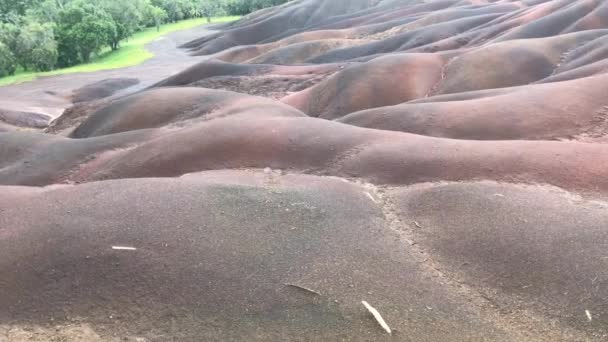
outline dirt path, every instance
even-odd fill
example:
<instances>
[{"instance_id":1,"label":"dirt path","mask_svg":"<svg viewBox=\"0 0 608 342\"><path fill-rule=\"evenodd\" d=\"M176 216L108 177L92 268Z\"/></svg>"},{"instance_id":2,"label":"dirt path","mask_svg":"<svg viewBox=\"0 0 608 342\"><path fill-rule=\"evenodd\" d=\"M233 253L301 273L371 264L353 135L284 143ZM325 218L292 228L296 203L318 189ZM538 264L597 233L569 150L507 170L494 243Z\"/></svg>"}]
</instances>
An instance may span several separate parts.
<instances>
[{"instance_id":1,"label":"dirt path","mask_svg":"<svg viewBox=\"0 0 608 342\"><path fill-rule=\"evenodd\" d=\"M174 32L159 38L147 45L147 49L156 55L142 64L125 68L86 73L80 73L43 77L30 82L0 87L0 110L41 113L55 117L59 116L71 103L69 99L73 91L86 85L109 78L136 78L140 80L139 84L128 89L132 91L146 87L166 77L183 70L187 67L205 58L189 56L186 51L176 48L181 44L204 35L212 31L208 29L206 24L191 29Z\"/></svg>"}]
</instances>

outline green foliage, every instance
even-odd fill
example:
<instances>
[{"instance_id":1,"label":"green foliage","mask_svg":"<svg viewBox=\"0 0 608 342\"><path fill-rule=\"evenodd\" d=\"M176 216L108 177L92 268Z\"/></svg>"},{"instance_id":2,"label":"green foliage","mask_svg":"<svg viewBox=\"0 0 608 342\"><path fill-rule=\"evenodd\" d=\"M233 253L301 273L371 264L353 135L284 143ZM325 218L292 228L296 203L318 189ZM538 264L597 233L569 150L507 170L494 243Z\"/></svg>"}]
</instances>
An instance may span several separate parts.
<instances>
[{"instance_id":1,"label":"green foliage","mask_svg":"<svg viewBox=\"0 0 608 342\"><path fill-rule=\"evenodd\" d=\"M99 52L109 41L113 41L117 30L115 23L111 21L108 17L89 14L84 17L82 21L74 26L71 31L72 42L77 46L81 60L85 63L89 62L91 54L95 52Z\"/></svg>"},{"instance_id":2,"label":"green foliage","mask_svg":"<svg viewBox=\"0 0 608 342\"><path fill-rule=\"evenodd\" d=\"M245 15L254 11L264 8L279 5L288 2L288 0L226 0L227 2L225 6L227 11L231 15ZM214 1L212 0L204 0L207 1Z\"/></svg>"},{"instance_id":3,"label":"green foliage","mask_svg":"<svg viewBox=\"0 0 608 342\"><path fill-rule=\"evenodd\" d=\"M19 63L25 70L32 69L38 71L47 71L53 69L56 65L58 56L57 47L57 43L54 37L53 30L54 24L49 23L43 24L33 21L29 21L22 26L16 40L13 52Z\"/></svg>"},{"instance_id":4,"label":"green foliage","mask_svg":"<svg viewBox=\"0 0 608 342\"><path fill-rule=\"evenodd\" d=\"M180 20L185 19L184 7L185 1L183 0L150 0L153 5L163 9L167 14L167 20L170 22L175 22Z\"/></svg>"},{"instance_id":5,"label":"green foliage","mask_svg":"<svg viewBox=\"0 0 608 342\"><path fill-rule=\"evenodd\" d=\"M85 10L77 6L72 6L66 8L60 12L58 25L56 30L56 34L59 48L58 65L61 67L65 67L77 64L80 62L79 51L76 41L76 34L73 29L75 26L83 21L86 14Z\"/></svg>"},{"instance_id":6,"label":"green foliage","mask_svg":"<svg viewBox=\"0 0 608 342\"><path fill-rule=\"evenodd\" d=\"M0 77L3 77L11 75L15 73L17 66L17 61L15 57L11 51L8 46L1 42L0 43Z\"/></svg>"},{"instance_id":7,"label":"green foliage","mask_svg":"<svg viewBox=\"0 0 608 342\"><path fill-rule=\"evenodd\" d=\"M60 55L59 56L59 62L60 66L67 66L74 65L80 62L88 63L92 54L99 51L110 42L116 34L116 25L111 16L102 8L79 2L75 2L66 9L61 12L59 24L57 31Z\"/></svg>"},{"instance_id":8,"label":"green foliage","mask_svg":"<svg viewBox=\"0 0 608 342\"><path fill-rule=\"evenodd\" d=\"M209 23L212 17L225 15L227 13L227 9L228 1L226 0L201 0L199 5L199 9L202 16L206 18Z\"/></svg>"},{"instance_id":9,"label":"green foliage","mask_svg":"<svg viewBox=\"0 0 608 342\"><path fill-rule=\"evenodd\" d=\"M30 61L31 68L37 71L49 71L54 69L57 64L58 58L58 54L57 45L56 41L52 40L53 41L47 41L45 45L40 46L32 50Z\"/></svg>"},{"instance_id":10,"label":"green foliage","mask_svg":"<svg viewBox=\"0 0 608 342\"><path fill-rule=\"evenodd\" d=\"M55 23L59 21L60 7L58 7L58 2L55 0L43 0L36 6L27 10L26 11L26 15L30 20L37 21L43 23Z\"/></svg>"},{"instance_id":11,"label":"green foliage","mask_svg":"<svg viewBox=\"0 0 608 342\"><path fill-rule=\"evenodd\" d=\"M17 15L24 15L27 9L32 7L36 5L37 1L35 0L0 0L0 14L4 14L13 13Z\"/></svg>"},{"instance_id":12,"label":"green foliage","mask_svg":"<svg viewBox=\"0 0 608 342\"><path fill-rule=\"evenodd\" d=\"M160 31L160 25L168 19L168 15L165 10L156 6L150 5L145 8L145 10L143 13L144 23L148 26L156 26L157 32Z\"/></svg>"},{"instance_id":13,"label":"green foliage","mask_svg":"<svg viewBox=\"0 0 608 342\"><path fill-rule=\"evenodd\" d=\"M8 47L12 51L16 51L17 41L20 32L20 28L18 24L8 23L0 23L0 41Z\"/></svg>"},{"instance_id":14,"label":"green foliage","mask_svg":"<svg viewBox=\"0 0 608 342\"><path fill-rule=\"evenodd\" d=\"M0 87L6 85L30 81L38 77L88 72L128 67L140 64L155 56L146 49L146 44L150 43L158 38L171 32L187 29L202 25L207 21L202 18L195 18L181 21L177 23L163 24L158 32L154 27L144 29L135 34L116 51L111 51L107 47L99 54L93 57L90 63L86 64L81 64L71 67L58 69L47 72L34 72L30 71L26 72L17 68L16 75L0 78ZM212 23L219 23L237 20L239 17L230 16L232 17L213 17Z\"/></svg>"},{"instance_id":15,"label":"green foliage","mask_svg":"<svg viewBox=\"0 0 608 342\"><path fill-rule=\"evenodd\" d=\"M108 42L112 50L118 49L120 41L124 40L131 36L139 29L139 25L142 21L143 17L141 10L137 7L137 3L133 1L126 1L106 0L101 2L101 6L109 15L115 26L115 30L110 36Z\"/></svg>"},{"instance_id":16,"label":"green foliage","mask_svg":"<svg viewBox=\"0 0 608 342\"><path fill-rule=\"evenodd\" d=\"M209 23L212 17L234 14L241 15L257 9L286 2L288 0L0 0L0 42L3 48L0 75L10 74L13 65L20 65L23 70L48 71L57 67L64 68L88 62L105 50L117 50L137 32L147 27L155 27L158 33L164 23L176 23L185 19L206 18Z\"/></svg>"}]
</instances>

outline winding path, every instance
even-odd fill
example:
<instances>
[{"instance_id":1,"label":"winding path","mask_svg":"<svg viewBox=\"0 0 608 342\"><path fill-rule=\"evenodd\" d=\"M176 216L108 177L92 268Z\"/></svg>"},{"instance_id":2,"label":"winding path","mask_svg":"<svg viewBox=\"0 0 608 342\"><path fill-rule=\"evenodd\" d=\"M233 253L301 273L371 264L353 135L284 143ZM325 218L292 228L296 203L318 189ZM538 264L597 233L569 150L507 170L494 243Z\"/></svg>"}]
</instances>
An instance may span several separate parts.
<instances>
[{"instance_id":1,"label":"winding path","mask_svg":"<svg viewBox=\"0 0 608 342\"><path fill-rule=\"evenodd\" d=\"M73 91L88 84L110 78L136 78L140 80L139 84L128 89L131 91L143 88L182 70L206 57L188 56L187 51L176 48L181 44L202 36L211 31L207 24L190 29L173 32L157 39L146 46L155 56L140 65L124 68L85 73L79 73L42 77L33 81L0 87L0 110L46 114L54 118L60 115L64 109L71 105L70 97Z\"/></svg>"}]
</instances>

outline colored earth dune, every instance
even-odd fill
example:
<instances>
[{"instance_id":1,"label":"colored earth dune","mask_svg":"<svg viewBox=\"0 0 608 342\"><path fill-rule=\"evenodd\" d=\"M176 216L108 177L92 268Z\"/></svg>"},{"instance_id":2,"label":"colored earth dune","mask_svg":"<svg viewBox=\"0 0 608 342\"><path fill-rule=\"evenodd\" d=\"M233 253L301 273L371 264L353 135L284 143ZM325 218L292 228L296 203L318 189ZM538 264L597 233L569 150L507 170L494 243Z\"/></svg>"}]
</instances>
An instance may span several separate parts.
<instances>
[{"instance_id":1,"label":"colored earth dune","mask_svg":"<svg viewBox=\"0 0 608 342\"><path fill-rule=\"evenodd\" d=\"M165 52L139 67L82 75L58 76L0 88L0 244L0 341L597 341L608 341L608 2L597 0L299 0L251 14L233 23L176 34L154 44ZM388 332L361 302L374 307L392 331Z\"/></svg>"}]
</instances>

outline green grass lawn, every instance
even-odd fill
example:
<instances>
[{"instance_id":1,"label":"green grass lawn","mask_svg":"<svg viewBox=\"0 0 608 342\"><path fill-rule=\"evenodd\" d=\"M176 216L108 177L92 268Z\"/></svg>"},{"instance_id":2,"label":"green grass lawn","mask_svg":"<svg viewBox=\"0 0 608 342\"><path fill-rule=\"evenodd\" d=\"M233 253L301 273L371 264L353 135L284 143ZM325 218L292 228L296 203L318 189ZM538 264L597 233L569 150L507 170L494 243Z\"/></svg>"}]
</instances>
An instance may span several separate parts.
<instances>
[{"instance_id":1,"label":"green grass lawn","mask_svg":"<svg viewBox=\"0 0 608 342\"><path fill-rule=\"evenodd\" d=\"M165 24L160 27L160 31L157 32L156 28L148 28L136 33L127 41L122 42L120 48L116 51L107 50L103 51L89 63L47 72L30 72L18 71L15 75L2 78L0 78L0 86L31 81L38 77L83 72L89 72L127 67L140 64L155 55L145 49L145 45L159 37L175 31L182 30L202 25L207 23L206 18L196 18L181 21L176 23ZM228 22L240 18L236 16L228 16L226 17L217 17L212 19L212 23Z\"/></svg>"}]
</instances>

